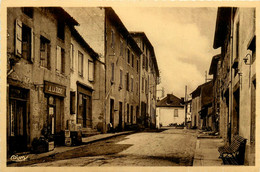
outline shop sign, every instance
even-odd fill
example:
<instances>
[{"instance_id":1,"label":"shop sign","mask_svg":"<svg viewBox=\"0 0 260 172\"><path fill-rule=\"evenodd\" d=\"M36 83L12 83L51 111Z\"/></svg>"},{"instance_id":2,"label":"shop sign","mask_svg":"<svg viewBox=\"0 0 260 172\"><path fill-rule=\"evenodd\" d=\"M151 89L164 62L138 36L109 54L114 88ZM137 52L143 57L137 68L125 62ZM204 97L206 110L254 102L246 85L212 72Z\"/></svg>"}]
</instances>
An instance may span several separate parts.
<instances>
[{"instance_id":1,"label":"shop sign","mask_svg":"<svg viewBox=\"0 0 260 172\"><path fill-rule=\"evenodd\" d=\"M50 94L58 96L65 97L66 95L66 87L64 86L53 83L46 81L45 80L44 87L44 92Z\"/></svg>"}]
</instances>

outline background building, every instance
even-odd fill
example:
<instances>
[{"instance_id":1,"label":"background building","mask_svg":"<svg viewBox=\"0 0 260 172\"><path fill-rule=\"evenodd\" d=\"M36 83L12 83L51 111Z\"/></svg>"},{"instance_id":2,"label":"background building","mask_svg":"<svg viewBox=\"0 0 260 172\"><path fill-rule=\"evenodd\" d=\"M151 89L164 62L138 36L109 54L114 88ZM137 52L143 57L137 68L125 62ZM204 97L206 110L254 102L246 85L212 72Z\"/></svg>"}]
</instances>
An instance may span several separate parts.
<instances>
[{"instance_id":1,"label":"background building","mask_svg":"<svg viewBox=\"0 0 260 172\"><path fill-rule=\"evenodd\" d=\"M172 94L167 94L167 96L157 103L157 108L158 122L157 126L169 126L174 124L177 125L184 124L185 120L184 101L181 99L180 99Z\"/></svg>"}]
</instances>

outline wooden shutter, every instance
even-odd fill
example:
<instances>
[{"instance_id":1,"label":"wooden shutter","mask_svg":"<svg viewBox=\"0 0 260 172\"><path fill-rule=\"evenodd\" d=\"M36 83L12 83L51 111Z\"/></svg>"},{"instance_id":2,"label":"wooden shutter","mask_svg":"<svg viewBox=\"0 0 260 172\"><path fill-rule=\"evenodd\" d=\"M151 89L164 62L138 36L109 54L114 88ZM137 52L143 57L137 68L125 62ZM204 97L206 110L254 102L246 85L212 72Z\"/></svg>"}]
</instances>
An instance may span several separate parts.
<instances>
[{"instance_id":1,"label":"wooden shutter","mask_svg":"<svg viewBox=\"0 0 260 172\"><path fill-rule=\"evenodd\" d=\"M56 56L56 70L60 72L61 70L61 47L57 46L57 47L56 51L57 49Z\"/></svg>"},{"instance_id":2,"label":"wooden shutter","mask_svg":"<svg viewBox=\"0 0 260 172\"><path fill-rule=\"evenodd\" d=\"M31 62L34 62L35 58L34 53L34 39L35 39L34 35L33 28L31 28Z\"/></svg>"},{"instance_id":3,"label":"wooden shutter","mask_svg":"<svg viewBox=\"0 0 260 172\"><path fill-rule=\"evenodd\" d=\"M18 19L16 19L15 28L15 33L16 31L15 36L15 55L21 57L22 55L22 22Z\"/></svg>"},{"instance_id":4,"label":"wooden shutter","mask_svg":"<svg viewBox=\"0 0 260 172\"><path fill-rule=\"evenodd\" d=\"M88 61L88 77L89 81L94 81L94 63L92 61Z\"/></svg>"},{"instance_id":5,"label":"wooden shutter","mask_svg":"<svg viewBox=\"0 0 260 172\"><path fill-rule=\"evenodd\" d=\"M50 69L51 67L50 60L51 56L50 52L51 54L50 50L51 52L51 46L49 42L47 45L47 68Z\"/></svg>"}]
</instances>

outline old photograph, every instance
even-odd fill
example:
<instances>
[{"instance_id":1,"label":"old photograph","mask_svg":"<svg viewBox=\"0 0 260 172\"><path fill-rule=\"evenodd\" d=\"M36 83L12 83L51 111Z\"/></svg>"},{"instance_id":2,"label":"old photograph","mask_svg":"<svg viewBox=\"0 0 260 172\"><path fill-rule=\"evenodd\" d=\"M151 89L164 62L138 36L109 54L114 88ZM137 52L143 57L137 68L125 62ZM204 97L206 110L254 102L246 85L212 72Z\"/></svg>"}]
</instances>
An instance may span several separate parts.
<instances>
[{"instance_id":1,"label":"old photograph","mask_svg":"<svg viewBox=\"0 0 260 172\"><path fill-rule=\"evenodd\" d=\"M6 8L6 42L6 71L6 81L5 85L6 99L6 125L5 129L6 139L6 167L131 167L136 166L195 167L215 166L219 167L256 166L256 20L256 7L224 6L207 7L109 6L64 7L60 6L18 6Z\"/></svg>"}]
</instances>

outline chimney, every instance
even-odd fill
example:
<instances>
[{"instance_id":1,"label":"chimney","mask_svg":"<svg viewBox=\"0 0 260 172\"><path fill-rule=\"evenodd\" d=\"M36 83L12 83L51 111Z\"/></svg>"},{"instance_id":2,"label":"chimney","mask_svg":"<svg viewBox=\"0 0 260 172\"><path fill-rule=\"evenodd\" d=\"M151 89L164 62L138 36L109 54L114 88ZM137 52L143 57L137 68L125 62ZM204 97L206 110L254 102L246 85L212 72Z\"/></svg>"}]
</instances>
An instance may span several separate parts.
<instances>
[{"instance_id":1,"label":"chimney","mask_svg":"<svg viewBox=\"0 0 260 172\"><path fill-rule=\"evenodd\" d=\"M171 104L172 100L171 102L171 94L167 94L167 104Z\"/></svg>"},{"instance_id":2,"label":"chimney","mask_svg":"<svg viewBox=\"0 0 260 172\"><path fill-rule=\"evenodd\" d=\"M184 104L184 97L181 97L181 103Z\"/></svg>"}]
</instances>

